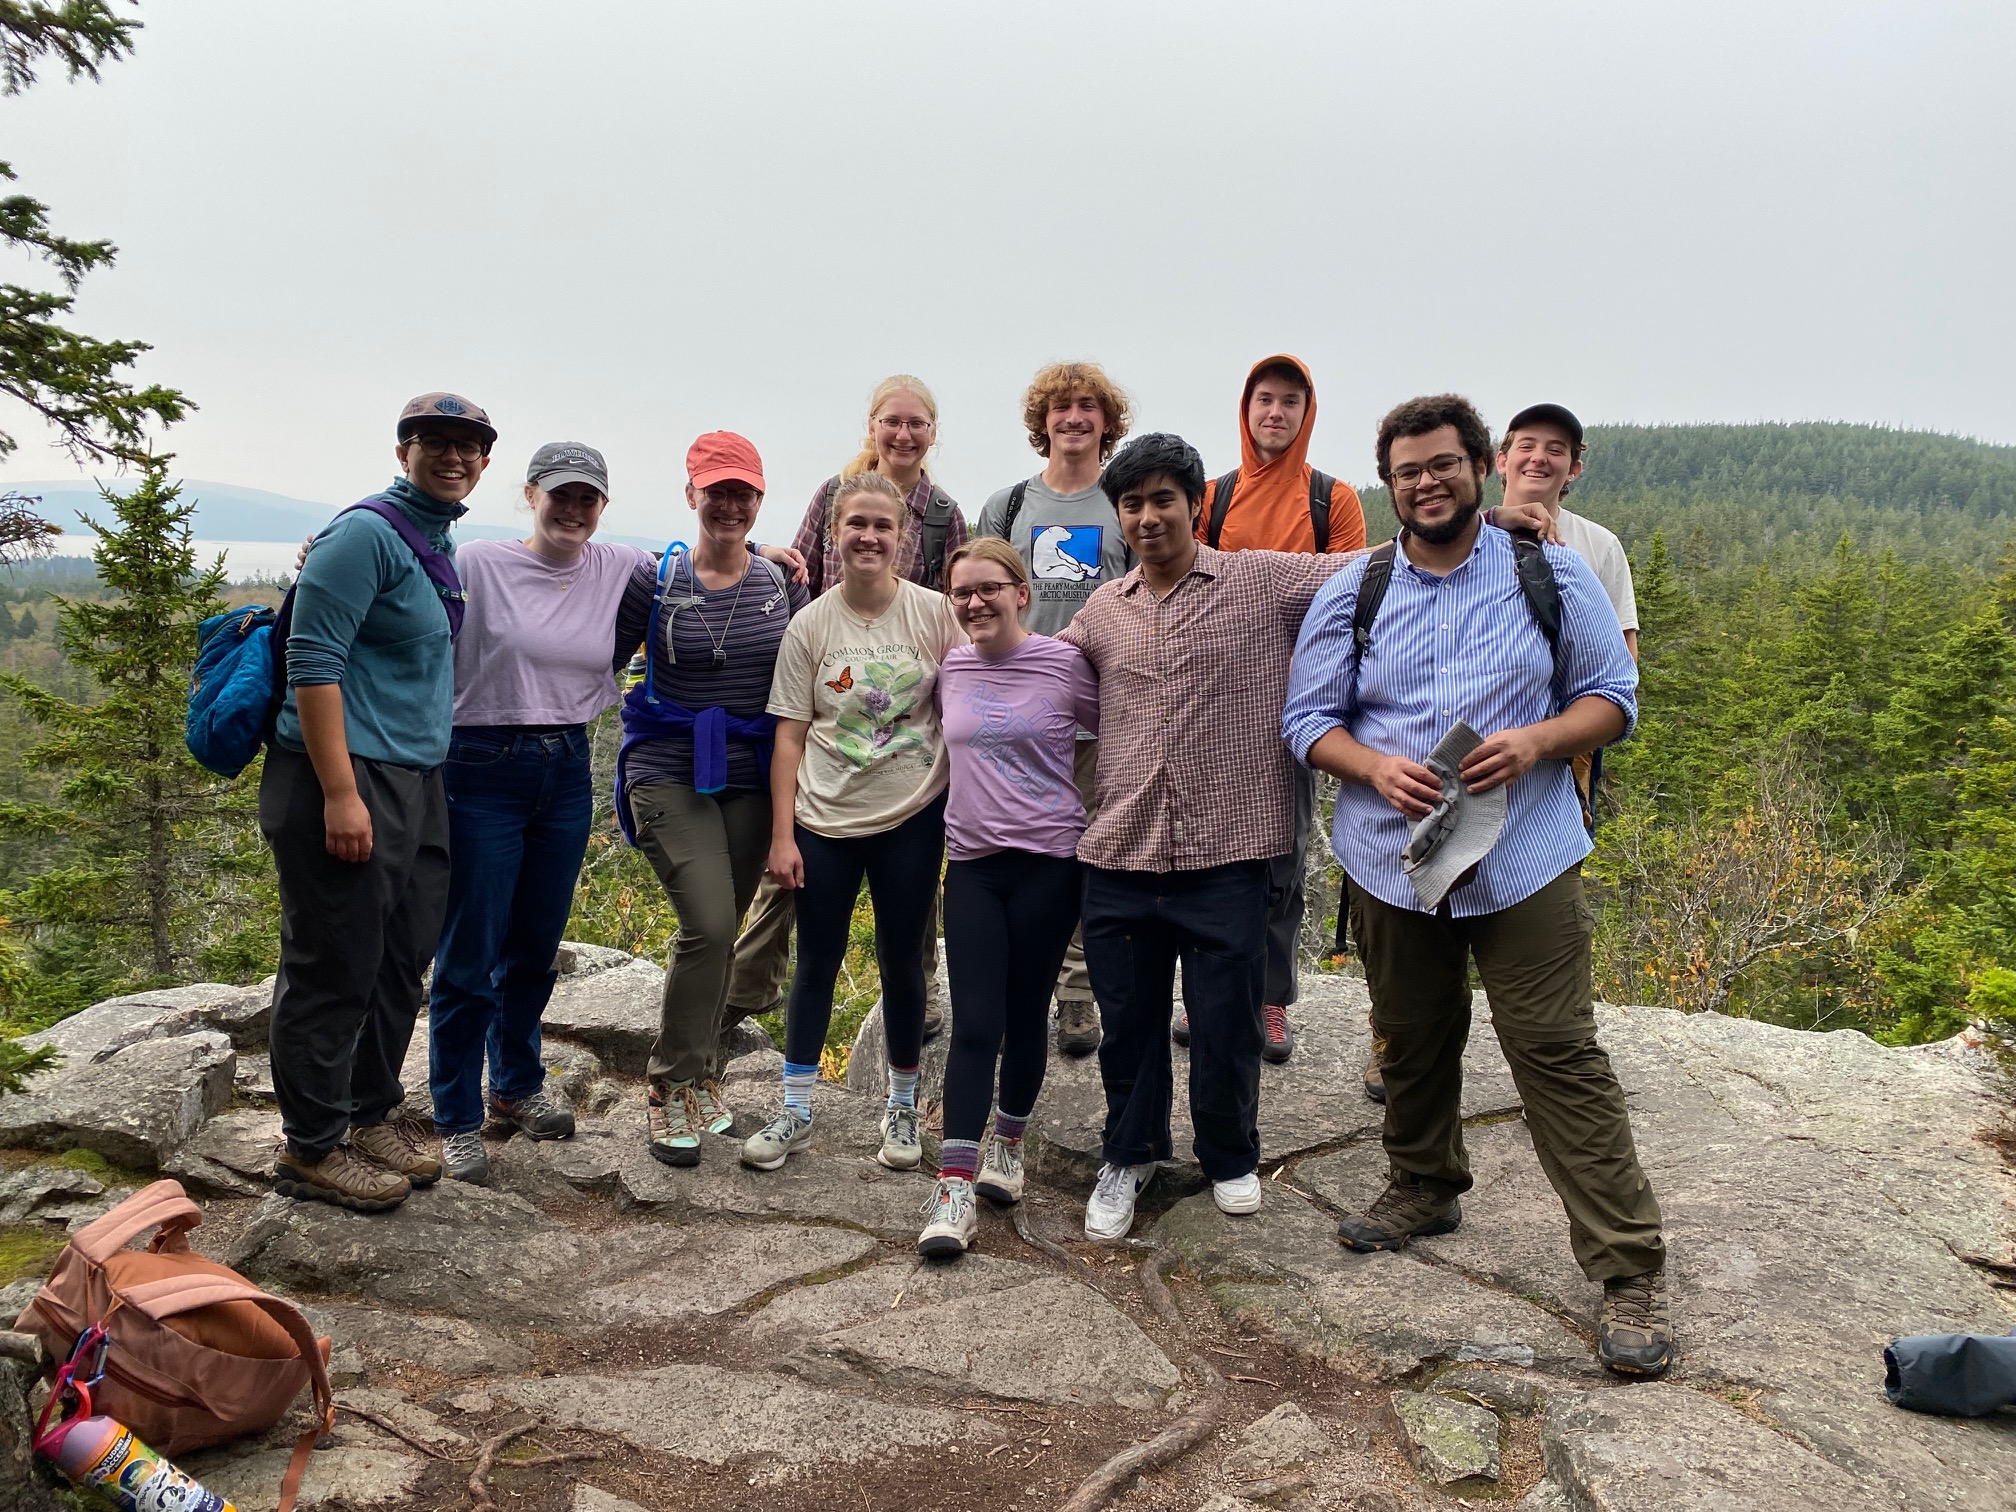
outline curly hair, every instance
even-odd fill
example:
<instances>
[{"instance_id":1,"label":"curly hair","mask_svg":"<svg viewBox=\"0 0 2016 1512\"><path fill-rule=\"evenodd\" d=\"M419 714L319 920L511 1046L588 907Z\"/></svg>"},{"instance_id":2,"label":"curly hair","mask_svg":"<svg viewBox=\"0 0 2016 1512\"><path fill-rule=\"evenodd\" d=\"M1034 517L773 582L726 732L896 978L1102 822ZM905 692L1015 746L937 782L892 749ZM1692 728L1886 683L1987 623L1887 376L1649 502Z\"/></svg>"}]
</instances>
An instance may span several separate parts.
<instances>
[{"instance_id":1,"label":"curly hair","mask_svg":"<svg viewBox=\"0 0 2016 1512\"><path fill-rule=\"evenodd\" d=\"M1471 462L1483 461L1488 478L1496 461L1489 430L1478 411L1467 398L1452 393L1413 398L1394 407L1380 420L1375 447L1378 477L1390 483L1390 451L1394 439L1426 435L1447 426L1454 427Z\"/></svg>"},{"instance_id":2,"label":"curly hair","mask_svg":"<svg viewBox=\"0 0 2016 1512\"><path fill-rule=\"evenodd\" d=\"M1180 437L1169 433L1151 433L1135 438L1115 456L1102 475L1101 488L1116 507L1127 489L1139 486L1154 475L1166 474L1182 488L1194 509L1204 498L1206 475L1200 454Z\"/></svg>"},{"instance_id":3,"label":"curly hair","mask_svg":"<svg viewBox=\"0 0 2016 1512\"><path fill-rule=\"evenodd\" d=\"M1051 363L1038 371L1025 395L1023 418L1031 446L1041 456L1048 458L1051 452L1046 420L1051 404L1088 392L1100 405L1104 419L1100 450L1101 461L1107 460L1128 431L1133 417L1128 397L1097 364L1086 362Z\"/></svg>"}]
</instances>

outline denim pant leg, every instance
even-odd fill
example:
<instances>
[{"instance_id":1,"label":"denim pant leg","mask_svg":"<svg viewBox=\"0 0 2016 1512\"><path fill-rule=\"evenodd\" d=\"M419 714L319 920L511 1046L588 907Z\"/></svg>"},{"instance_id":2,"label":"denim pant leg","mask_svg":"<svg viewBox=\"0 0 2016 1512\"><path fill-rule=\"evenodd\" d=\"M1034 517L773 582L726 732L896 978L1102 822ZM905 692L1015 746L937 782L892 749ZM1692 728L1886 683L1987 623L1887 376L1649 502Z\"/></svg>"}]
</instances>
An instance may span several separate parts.
<instances>
[{"instance_id":1,"label":"denim pant leg","mask_svg":"<svg viewBox=\"0 0 2016 1512\"><path fill-rule=\"evenodd\" d=\"M588 739L584 730L523 738L530 757L542 763L537 796L526 821L519 872L495 975L499 1003L487 1036L491 1095L514 1102L540 1089L546 1076L541 1060L541 1019L558 977L552 965L569 917L588 838L592 814L592 788Z\"/></svg>"},{"instance_id":2,"label":"denim pant leg","mask_svg":"<svg viewBox=\"0 0 2016 1512\"><path fill-rule=\"evenodd\" d=\"M437 947L430 1001L430 1080L436 1127L445 1133L479 1130L484 1120L482 1078L486 1043L500 1004L498 967L524 857L527 826L539 798L538 766L520 759L515 738L478 729L456 730L443 771L448 803L451 860L447 914Z\"/></svg>"}]
</instances>

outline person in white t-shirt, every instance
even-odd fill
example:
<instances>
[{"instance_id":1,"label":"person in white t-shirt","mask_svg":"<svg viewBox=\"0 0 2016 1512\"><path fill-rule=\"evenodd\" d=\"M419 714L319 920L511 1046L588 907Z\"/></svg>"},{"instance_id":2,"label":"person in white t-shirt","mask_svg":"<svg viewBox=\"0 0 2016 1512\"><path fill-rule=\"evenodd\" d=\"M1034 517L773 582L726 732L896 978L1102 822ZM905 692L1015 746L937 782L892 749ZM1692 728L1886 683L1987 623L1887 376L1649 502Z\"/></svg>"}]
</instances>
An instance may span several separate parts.
<instances>
[{"instance_id":1,"label":"person in white t-shirt","mask_svg":"<svg viewBox=\"0 0 2016 1512\"><path fill-rule=\"evenodd\" d=\"M1611 602L1634 660L1638 654L1638 622L1630 563L1619 538L1606 527L1565 509L1561 501L1584 470L1584 429L1575 415L1560 404L1537 404L1520 411L1507 426L1499 445L1497 460L1507 503L1529 502L1541 504L1554 519L1561 540L1591 565Z\"/></svg>"}]
</instances>

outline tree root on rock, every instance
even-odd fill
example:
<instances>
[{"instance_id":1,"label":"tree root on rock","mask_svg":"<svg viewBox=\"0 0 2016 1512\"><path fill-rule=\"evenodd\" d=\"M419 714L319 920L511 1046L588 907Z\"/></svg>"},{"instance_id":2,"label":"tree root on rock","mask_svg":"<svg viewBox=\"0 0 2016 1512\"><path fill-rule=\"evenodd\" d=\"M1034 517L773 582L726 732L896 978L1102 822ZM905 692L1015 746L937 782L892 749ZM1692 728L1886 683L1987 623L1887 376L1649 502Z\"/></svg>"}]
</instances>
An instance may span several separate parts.
<instances>
[{"instance_id":1,"label":"tree root on rock","mask_svg":"<svg viewBox=\"0 0 2016 1512\"><path fill-rule=\"evenodd\" d=\"M1028 1217L1026 1203L1016 1202L1010 1210L1014 1228L1023 1241L1065 1267L1074 1270L1081 1268L1084 1262L1057 1243L1036 1233Z\"/></svg>"},{"instance_id":2,"label":"tree root on rock","mask_svg":"<svg viewBox=\"0 0 2016 1512\"><path fill-rule=\"evenodd\" d=\"M1169 1428L1155 1438L1120 1452L1084 1479L1060 1508L1058 1512L1095 1512L1119 1494L1139 1475L1166 1466L1210 1436L1222 1411L1226 1386L1222 1376L1204 1355L1192 1349L1184 1361L1200 1383L1199 1397ZM1157 1316L1180 1335L1188 1333L1162 1275L1179 1259L1172 1250L1156 1249L1141 1262L1137 1275L1145 1299Z\"/></svg>"},{"instance_id":3,"label":"tree root on rock","mask_svg":"<svg viewBox=\"0 0 2016 1512\"><path fill-rule=\"evenodd\" d=\"M516 1427L502 1431L481 1442L467 1486L472 1500L471 1512L501 1512L492 1496L489 1479L501 1451L513 1441L541 1425L541 1420L535 1417ZM593 1454L570 1452L545 1454L507 1462L506 1469L532 1469L595 1458Z\"/></svg>"}]
</instances>

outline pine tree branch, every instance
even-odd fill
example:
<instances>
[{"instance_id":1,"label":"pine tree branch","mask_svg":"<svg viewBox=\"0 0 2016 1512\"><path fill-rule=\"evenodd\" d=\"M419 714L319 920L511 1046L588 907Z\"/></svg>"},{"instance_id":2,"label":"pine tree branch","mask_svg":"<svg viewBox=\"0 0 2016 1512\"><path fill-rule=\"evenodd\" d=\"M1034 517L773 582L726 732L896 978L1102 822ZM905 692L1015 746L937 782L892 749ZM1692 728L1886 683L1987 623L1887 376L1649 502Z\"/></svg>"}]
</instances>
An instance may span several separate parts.
<instances>
[{"instance_id":1,"label":"pine tree branch","mask_svg":"<svg viewBox=\"0 0 2016 1512\"><path fill-rule=\"evenodd\" d=\"M15 95L36 81L38 64L47 58L62 65L72 80L82 77L98 80L100 64L130 56L141 22L116 15L106 0L25 0L0 0L0 93Z\"/></svg>"}]
</instances>

